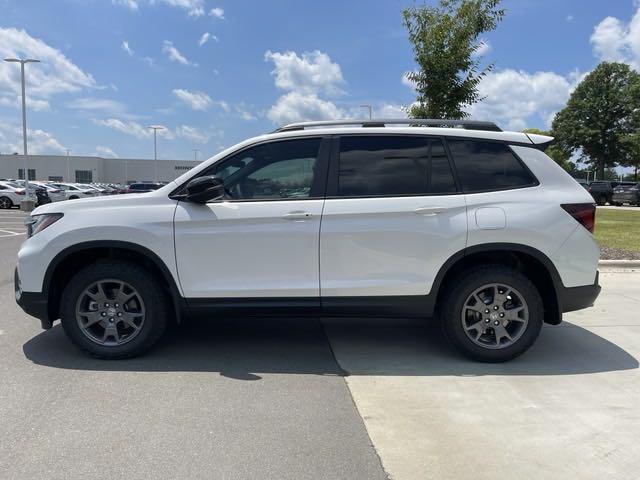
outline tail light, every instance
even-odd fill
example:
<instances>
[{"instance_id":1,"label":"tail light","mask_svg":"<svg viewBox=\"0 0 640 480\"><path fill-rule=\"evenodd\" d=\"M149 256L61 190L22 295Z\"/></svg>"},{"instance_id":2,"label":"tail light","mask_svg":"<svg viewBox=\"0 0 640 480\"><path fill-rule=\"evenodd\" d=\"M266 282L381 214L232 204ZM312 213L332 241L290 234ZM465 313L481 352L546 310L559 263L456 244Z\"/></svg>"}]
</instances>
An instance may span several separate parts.
<instances>
[{"instance_id":1,"label":"tail light","mask_svg":"<svg viewBox=\"0 0 640 480\"><path fill-rule=\"evenodd\" d=\"M15 193L18 195L25 195L25 190L23 189L19 190L15 190Z\"/></svg>"},{"instance_id":2,"label":"tail light","mask_svg":"<svg viewBox=\"0 0 640 480\"><path fill-rule=\"evenodd\" d=\"M562 204L561 207L590 232L594 234L595 224L596 205L593 203L580 203L576 204Z\"/></svg>"}]
</instances>

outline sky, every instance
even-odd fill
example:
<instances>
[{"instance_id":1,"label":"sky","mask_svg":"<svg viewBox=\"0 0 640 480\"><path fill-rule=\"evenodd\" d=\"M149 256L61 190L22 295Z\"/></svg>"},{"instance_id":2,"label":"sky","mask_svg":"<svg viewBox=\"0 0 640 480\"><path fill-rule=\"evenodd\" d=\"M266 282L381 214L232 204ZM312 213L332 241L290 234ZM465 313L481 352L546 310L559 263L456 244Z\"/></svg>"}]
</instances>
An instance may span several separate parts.
<instances>
[{"instance_id":1,"label":"sky","mask_svg":"<svg viewBox=\"0 0 640 480\"><path fill-rule=\"evenodd\" d=\"M372 104L374 117L403 117L403 108L415 101L415 93L404 75L416 67L401 16L402 8L421 2L403 0L0 0L0 57L35 57L43 63L26 65L29 153L87 155L130 158L153 158L153 135L148 125L165 126L158 134L158 159L204 159L244 139L273 130L281 124L302 120L361 118L369 114L359 105ZM507 14L496 30L486 35L479 53L483 64L495 64L479 86L485 99L468 110L473 118L496 121L503 129L548 128L555 112L562 108L576 84L602 60L622 61L640 69L640 1L634 0L502 0ZM0 61L0 153L22 152L19 65Z\"/></svg>"}]
</instances>

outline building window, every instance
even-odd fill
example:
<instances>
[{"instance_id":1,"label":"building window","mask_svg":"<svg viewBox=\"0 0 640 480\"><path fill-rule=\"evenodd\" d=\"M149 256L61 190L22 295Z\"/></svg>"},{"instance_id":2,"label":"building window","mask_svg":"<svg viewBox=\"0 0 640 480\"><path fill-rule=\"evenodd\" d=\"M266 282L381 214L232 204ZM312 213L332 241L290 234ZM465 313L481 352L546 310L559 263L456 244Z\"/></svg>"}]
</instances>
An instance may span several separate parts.
<instances>
[{"instance_id":1,"label":"building window","mask_svg":"<svg viewBox=\"0 0 640 480\"><path fill-rule=\"evenodd\" d=\"M34 169L28 169L28 174L29 180L36 180L36 170ZM24 180L24 169L18 169L18 178Z\"/></svg>"},{"instance_id":2,"label":"building window","mask_svg":"<svg viewBox=\"0 0 640 480\"><path fill-rule=\"evenodd\" d=\"M48 179L50 181L58 182L62 182L63 181L63 177L61 176L49 176Z\"/></svg>"},{"instance_id":3,"label":"building window","mask_svg":"<svg viewBox=\"0 0 640 480\"><path fill-rule=\"evenodd\" d=\"M76 170L75 173L75 182L78 183L91 183L92 181L92 171L90 170Z\"/></svg>"}]
</instances>

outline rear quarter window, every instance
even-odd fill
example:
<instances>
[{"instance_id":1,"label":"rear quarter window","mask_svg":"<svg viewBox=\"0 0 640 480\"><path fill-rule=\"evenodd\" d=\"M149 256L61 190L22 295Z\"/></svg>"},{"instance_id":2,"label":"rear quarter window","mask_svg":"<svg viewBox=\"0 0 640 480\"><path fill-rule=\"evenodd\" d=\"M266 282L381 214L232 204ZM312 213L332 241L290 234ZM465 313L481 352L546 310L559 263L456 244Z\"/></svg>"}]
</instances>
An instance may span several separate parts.
<instances>
[{"instance_id":1,"label":"rear quarter window","mask_svg":"<svg viewBox=\"0 0 640 480\"><path fill-rule=\"evenodd\" d=\"M537 181L507 145L503 143L476 140L448 139L447 143L451 152L461 186L464 192L477 192L527 187L536 185Z\"/></svg>"}]
</instances>

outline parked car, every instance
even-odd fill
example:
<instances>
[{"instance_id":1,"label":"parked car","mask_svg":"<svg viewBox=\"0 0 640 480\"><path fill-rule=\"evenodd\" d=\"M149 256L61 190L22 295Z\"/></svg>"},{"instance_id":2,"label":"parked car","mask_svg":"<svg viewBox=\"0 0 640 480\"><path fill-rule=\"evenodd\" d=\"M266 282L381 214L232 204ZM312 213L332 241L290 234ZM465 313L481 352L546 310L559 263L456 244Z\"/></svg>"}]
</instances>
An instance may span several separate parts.
<instances>
[{"instance_id":1,"label":"parked car","mask_svg":"<svg viewBox=\"0 0 640 480\"><path fill-rule=\"evenodd\" d=\"M171 321L190 315L330 315L438 317L448 338L462 353L480 361L497 362L511 359L525 352L535 341L544 323L560 324L563 312L591 307L599 293L598 270L599 248L592 235L596 212L592 197L542 151L552 137L503 131L490 122L430 120L391 121L299 123L241 143L196 166L170 184L144 195L113 196L54 204L36 209L30 216L28 237L18 254L15 284L17 303L49 329L58 317L68 337L84 351L104 359L137 356L157 342Z\"/></svg>"},{"instance_id":2,"label":"parked car","mask_svg":"<svg viewBox=\"0 0 640 480\"><path fill-rule=\"evenodd\" d=\"M621 205L627 203L633 205L640 205L640 182L635 184L628 184L620 185L614 188L612 198L612 205Z\"/></svg>"},{"instance_id":3,"label":"parked car","mask_svg":"<svg viewBox=\"0 0 640 480\"><path fill-rule=\"evenodd\" d=\"M127 189L124 193L145 193L153 191L159 189L165 185L161 183L155 183L149 182L141 183L133 183L129 185Z\"/></svg>"},{"instance_id":4,"label":"parked car","mask_svg":"<svg viewBox=\"0 0 640 480\"><path fill-rule=\"evenodd\" d=\"M64 193L66 200L73 200L81 198L92 197L98 196L99 192L93 188L88 188L82 184L58 183L50 183L49 185L55 186L60 189Z\"/></svg>"},{"instance_id":5,"label":"parked car","mask_svg":"<svg viewBox=\"0 0 640 480\"><path fill-rule=\"evenodd\" d=\"M589 185L588 191L589 191L597 204L601 206L607 203L612 203L613 189L618 186L629 186L634 185L634 182L606 181L592 181Z\"/></svg>"},{"instance_id":6,"label":"parked car","mask_svg":"<svg viewBox=\"0 0 640 480\"><path fill-rule=\"evenodd\" d=\"M35 181L29 181L30 185L34 185L34 188L37 187L43 188L47 190L48 197L50 198L51 202L56 202L66 200L66 196L64 192L60 189L50 184L45 182Z\"/></svg>"},{"instance_id":7,"label":"parked car","mask_svg":"<svg viewBox=\"0 0 640 480\"><path fill-rule=\"evenodd\" d=\"M0 182L0 209L7 209L12 208L20 205L21 201L25 199L25 189L14 184L10 182L6 182L2 181L4 182Z\"/></svg>"},{"instance_id":8,"label":"parked car","mask_svg":"<svg viewBox=\"0 0 640 480\"><path fill-rule=\"evenodd\" d=\"M0 183L0 197L0 208L11 208L14 206L19 206L22 201L26 198L26 193L25 182L20 180L14 180ZM32 201L33 199L37 206L43 205L52 202L45 187L40 186L35 183L29 182L29 190Z\"/></svg>"}]
</instances>

